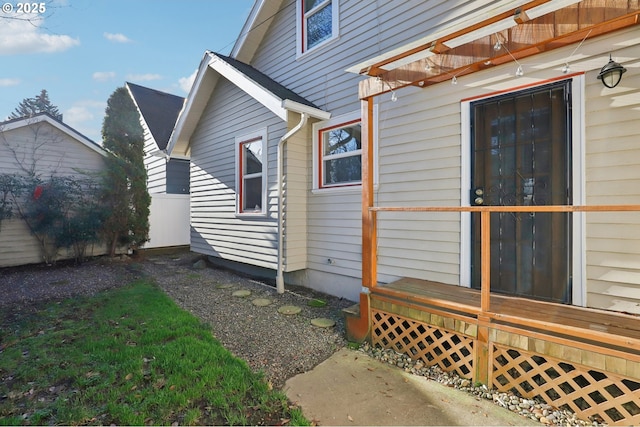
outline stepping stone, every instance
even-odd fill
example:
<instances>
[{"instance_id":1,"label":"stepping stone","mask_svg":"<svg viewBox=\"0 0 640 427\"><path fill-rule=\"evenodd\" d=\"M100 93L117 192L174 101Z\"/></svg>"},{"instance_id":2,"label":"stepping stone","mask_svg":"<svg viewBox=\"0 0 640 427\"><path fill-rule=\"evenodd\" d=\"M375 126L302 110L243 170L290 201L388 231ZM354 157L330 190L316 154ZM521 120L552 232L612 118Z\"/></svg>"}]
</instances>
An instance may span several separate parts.
<instances>
[{"instance_id":1,"label":"stepping stone","mask_svg":"<svg viewBox=\"0 0 640 427\"><path fill-rule=\"evenodd\" d=\"M193 264L193 268L198 269L205 269L207 266L206 261L202 260L199 260Z\"/></svg>"},{"instance_id":2,"label":"stepping stone","mask_svg":"<svg viewBox=\"0 0 640 427\"><path fill-rule=\"evenodd\" d=\"M332 327L335 325L335 321L331 319L325 318L315 318L311 320L311 324L314 326L321 328L327 328Z\"/></svg>"},{"instance_id":3,"label":"stepping stone","mask_svg":"<svg viewBox=\"0 0 640 427\"><path fill-rule=\"evenodd\" d=\"M262 307L270 305L272 302L271 300L262 298L257 298L252 301L253 305L260 307Z\"/></svg>"},{"instance_id":4,"label":"stepping stone","mask_svg":"<svg viewBox=\"0 0 640 427\"><path fill-rule=\"evenodd\" d=\"M301 312L301 308L296 306L283 306L278 309L279 313L287 315L296 315L300 313Z\"/></svg>"},{"instance_id":5,"label":"stepping stone","mask_svg":"<svg viewBox=\"0 0 640 427\"><path fill-rule=\"evenodd\" d=\"M250 295L252 293L248 290L239 290L232 293L232 295L236 297L246 297Z\"/></svg>"},{"instance_id":6,"label":"stepping stone","mask_svg":"<svg viewBox=\"0 0 640 427\"><path fill-rule=\"evenodd\" d=\"M318 299L312 299L307 302L307 305L311 307L315 307L319 308L324 307L327 305L326 301L325 301Z\"/></svg>"},{"instance_id":7,"label":"stepping stone","mask_svg":"<svg viewBox=\"0 0 640 427\"><path fill-rule=\"evenodd\" d=\"M231 284L220 284L215 287L218 289L228 289L234 286Z\"/></svg>"}]
</instances>

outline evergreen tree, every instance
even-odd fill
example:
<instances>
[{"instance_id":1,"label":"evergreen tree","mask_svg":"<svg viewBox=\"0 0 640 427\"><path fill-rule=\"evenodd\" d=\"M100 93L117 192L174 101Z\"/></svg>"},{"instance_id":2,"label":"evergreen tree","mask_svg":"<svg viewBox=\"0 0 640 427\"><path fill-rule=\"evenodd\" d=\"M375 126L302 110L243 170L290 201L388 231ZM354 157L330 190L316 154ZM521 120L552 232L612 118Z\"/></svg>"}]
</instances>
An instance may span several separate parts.
<instances>
[{"instance_id":1,"label":"evergreen tree","mask_svg":"<svg viewBox=\"0 0 640 427\"><path fill-rule=\"evenodd\" d=\"M120 87L109 97L102 129L103 145L108 153L103 199L109 208L109 213L106 223L111 256L114 256L118 245L127 245L132 248L138 248L148 240L150 197L147 190L147 175L143 160L144 154L144 137L138 111L125 87Z\"/></svg>"},{"instance_id":2,"label":"evergreen tree","mask_svg":"<svg viewBox=\"0 0 640 427\"><path fill-rule=\"evenodd\" d=\"M50 102L48 92L43 88L38 96L37 94L34 98L27 98L20 102L17 108L11 114L8 118L13 119L28 117L32 117L37 114L44 112L49 114L58 120L62 122L62 116L57 107Z\"/></svg>"}]
</instances>

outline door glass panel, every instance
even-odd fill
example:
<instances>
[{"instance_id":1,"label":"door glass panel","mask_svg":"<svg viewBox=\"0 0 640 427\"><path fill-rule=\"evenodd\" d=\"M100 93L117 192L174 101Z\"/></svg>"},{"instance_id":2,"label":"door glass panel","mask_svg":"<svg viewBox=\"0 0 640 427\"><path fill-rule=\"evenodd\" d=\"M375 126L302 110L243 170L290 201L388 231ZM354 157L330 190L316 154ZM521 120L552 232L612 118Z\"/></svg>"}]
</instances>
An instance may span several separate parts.
<instances>
[{"instance_id":1,"label":"door glass panel","mask_svg":"<svg viewBox=\"0 0 640 427\"><path fill-rule=\"evenodd\" d=\"M570 85L568 81L472 103L472 189L481 188L484 193L484 205L508 206L559 205L571 204L570 195L571 158L570 147ZM491 213L491 291L560 302L570 303L571 287L571 216L567 213L504 213ZM474 287L480 287L480 243L479 214L472 214L472 278Z\"/></svg>"}]
</instances>

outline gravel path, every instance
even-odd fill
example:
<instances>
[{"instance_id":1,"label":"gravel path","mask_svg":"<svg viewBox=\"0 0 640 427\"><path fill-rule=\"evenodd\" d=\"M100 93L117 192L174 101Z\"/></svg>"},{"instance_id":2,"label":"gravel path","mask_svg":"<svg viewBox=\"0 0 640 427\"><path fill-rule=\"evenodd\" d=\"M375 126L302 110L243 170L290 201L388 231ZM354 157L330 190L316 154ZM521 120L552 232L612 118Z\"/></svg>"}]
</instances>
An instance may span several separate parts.
<instances>
[{"instance_id":1,"label":"gravel path","mask_svg":"<svg viewBox=\"0 0 640 427\"><path fill-rule=\"evenodd\" d=\"M280 296L273 287L229 271L211 267L198 268L193 265L202 257L188 252L175 252L170 254L150 254L136 259L114 260L100 258L78 266L32 266L1 269L0 290L0 324L21 313L36 312L42 303L82 295L89 295L126 284L137 278L150 277L179 305L211 326L214 336L230 351L247 362L255 371L263 371L274 388L281 388L288 378L310 370L346 344L342 309L351 305L350 301L315 292L305 288L286 286L286 292ZM335 321L335 327L319 328L311 324L312 318L327 318ZM298 315L280 314L278 307L293 305L302 308ZM308 302L314 298L327 302L326 307L309 307ZM258 306L252 302L258 298L270 300L270 305ZM250 295L245 297L234 296L234 292L240 290L250 291Z\"/></svg>"}]
</instances>

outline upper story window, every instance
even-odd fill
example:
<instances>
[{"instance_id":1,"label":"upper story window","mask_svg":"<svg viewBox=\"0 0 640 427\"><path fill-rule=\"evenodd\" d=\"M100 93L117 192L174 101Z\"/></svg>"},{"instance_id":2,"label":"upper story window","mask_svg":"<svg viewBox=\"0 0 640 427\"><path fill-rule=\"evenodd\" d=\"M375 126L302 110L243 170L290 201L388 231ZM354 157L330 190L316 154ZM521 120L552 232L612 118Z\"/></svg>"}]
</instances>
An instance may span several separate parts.
<instances>
[{"instance_id":1,"label":"upper story window","mask_svg":"<svg viewBox=\"0 0 640 427\"><path fill-rule=\"evenodd\" d=\"M264 131L236 138L238 148L236 157L237 161L237 175L238 179L237 202L237 212L241 214L266 214L266 134Z\"/></svg>"},{"instance_id":2,"label":"upper story window","mask_svg":"<svg viewBox=\"0 0 640 427\"><path fill-rule=\"evenodd\" d=\"M297 15L301 17L299 28L299 33L300 46L299 53L304 53L336 37L338 32L337 27L337 0L298 0L298 5L301 12Z\"/></svg>"}]
</instances>

